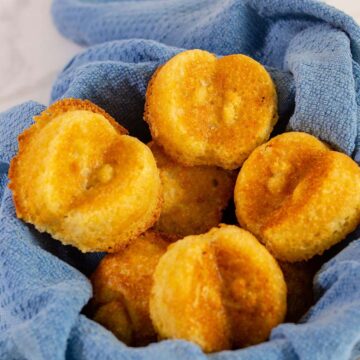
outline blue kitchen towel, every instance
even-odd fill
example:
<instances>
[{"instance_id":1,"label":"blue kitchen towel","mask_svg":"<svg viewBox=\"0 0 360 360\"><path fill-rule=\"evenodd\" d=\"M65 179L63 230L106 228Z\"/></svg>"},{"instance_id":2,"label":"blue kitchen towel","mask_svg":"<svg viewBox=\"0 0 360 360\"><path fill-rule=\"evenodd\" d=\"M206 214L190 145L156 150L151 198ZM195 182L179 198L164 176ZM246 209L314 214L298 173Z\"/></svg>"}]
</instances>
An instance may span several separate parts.
<instances>
[{"instance_id":1,"label":"blue kitchen towel","mask_svg":"<svg viewBox=\"0 0 360 360\"><path fill-rule=\"evenodd\" d=\"M55 23L61 33L78 43L86 45L102 44L93 48L66 68L55 86L52 98L71 95L89 97L107 105L112 115L136 122L141 120L144 87L155 66L164 61L160 57L169 49L153 50L152 43L143 42L133 46L134 55L129 54L130 50L123 52L116 40L133 39L145 39L158 41L164 44L181 48L200 48L222 55L234 53L246 53L265 65L285 74L292 73L296 90L295 99L296 107L289 123L289 129L307 131L328 142L340 150L360 160L360 131L358 119L360 100L356 96L360 81L360 29L353 19L335 9L323 4L309 0L139 0L132 1L114 0L53 0L53 11ZM135 101L127 107L128 96L123 95L128 86L136 93ZM138 70L133 62L142 64ZM90 78L94 84L86 86ZM286 105L281 97L279 105ZM113 105L113 98L121 104ZM291 92L287 98L291 102ZM118 112L112 106L118 106Z\"/></svg>"},{"instance_id":2,"label":"blue kitchen towel","mask_svg":"<svg viewBox=\"0 0 360 360\"><path fill-rule=\"evenodd\" d=\"M52 9L56 25L64 35L79 43L92 46L69 62L55 82L51 97L52 101L64 97L87 98L104 108L135 135L145 140L150 137L142 116L146 86L156 67L183 49L196 47L212 51L220 56L232 53L245 53L263 63L271 73L278 88L280 120L276 133L287 129L308 131L360 161L360 29L350 17L326 5L308 0L175 0L171 1L159 0L54 0ZM42 104L28 102L0 114L0 359L164 359L212 359L216 360L255 359L360 359L360 239L359 229L348 239L346 248L322 267L314 281L316 303L298 324L283 324L274 329L268 342L241 350L206 355L195 345L185 341L169 340L136 349L125 346L109 332L79 313L92 294L87 276L93 271L102 254L83 254L69 246L65 246L16 219L11 193L6 187L8 165L17 150L16 136L32 123L32 117L45 109Z\"/></svg>"}]
</instances>

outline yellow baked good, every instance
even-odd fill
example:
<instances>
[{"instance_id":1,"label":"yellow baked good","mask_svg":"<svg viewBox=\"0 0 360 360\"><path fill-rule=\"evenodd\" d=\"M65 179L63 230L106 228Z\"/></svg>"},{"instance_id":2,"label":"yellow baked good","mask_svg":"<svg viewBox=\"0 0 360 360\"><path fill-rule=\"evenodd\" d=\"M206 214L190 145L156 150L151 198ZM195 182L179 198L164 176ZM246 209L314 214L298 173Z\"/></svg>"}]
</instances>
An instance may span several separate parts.
<instances>
[{"instance_id":1,"label":"yellow baked good","mask_svg":"<svg viewBox=\"0 0 360 360\"><path fill-rule=\"evenodd\" d=\"M148 86L147 92L144 118L149 123L152 136L172 158L186 165L214 165L229 169L237 169L255 148L267 140L277 119L277 95L273 81L263 66L254 60L244 55L230 55L218 59L211 53L201 50L189 50L176 55L156 71Z\"/></svg>"},{"instance_id":2,"label":"yellow baked good","mask_svg":"<svg viewBox=\"0 0 360 360\"><path fill-rule=\"evenodd\" d=\"M134 330L132 326L131 320L129 316L125 306L123 302L114 300L99 306L96 310L92 317L94 321L95 321L102 325L110 331L121 341L129 345L131 345L135 336ZM151 341L152 337L148 340Z\"/></svg>"},{"instance_id":3,"label":"yellow baked good","mask_svg":"<svg viewBox=\"0 0 360 360\"><path fill-rule=\"evenodd\" d=\"M161 258L155 270L150 300L150 315L156 330L161 338L177 338L191 341L199 345L206 353L251 345L265 340L273 327L282 322L286 311L286 287L282 273L276 261L263 245L259 243L252 234L236 226L224 225L219 228L214 228L204 235L189 236L172 244Z\"/></svg>"},{"instance_id":4,"label":"yellow baked good","mask_svg":"<svg viewBox=\"0 0 360 360\"><path fill-rule=\"evenodd\" d=\"M285 261L294 262L309 259L315 255L321 253L346 237L360 223L360 168L352 159L344 154L330 150L327 146L309 134L297 132L289 132L278 136L256 149L245 162L238 176L235 191L236 214L240 224L258 237L276 258Z\"/></svg>"},{"instance_id":5,"label":"yellow baked good","mask_svg":"<svg viewBox=\"0 0 360 360\"><path fill-rule=\"evenodd\" d=\"M134 240L125 248L119 252L106 255L101 262L91 278L94 294L91 306L95 310L93 318L113 332L119 339L130 345L145 345L156 340L156 335L149 316L149 297L152 284L153 273L160 258L165 252L168 245L166 236L154 232L148 231Z\"/></svg>"},{"instance_id":6,"label":"yellow baked good","mask_svg":"<svg viewBox=\"0 0 360 360\"><path fill-rule=\"evenodd\" d=\"M73 245L84 251L115 251L154 224L159 217L161 204L161 184L155 160L149 148L135 138L126 135L126 130L119 125L104 111L88 101L68 99L55 103L34 119L35 123L19 136L19 151L12 161L9 173L11 189L13 193L17 216L27 222L34 224L39 231L45 231L64 243Z\"/></svg>"},{"instance_id":7,"label":"yellow baked good","mask_svg":"<svg viewBox=\"0 0 360 360\"><path fill-rule=\"evenodd\" d=\"M157 163L160 173L163 191L163 204L160 217L155 227L158 231L182 236L204 233L221 222L222 213L232 196L235 184L236 174L232 171L225 170L214 166L200 166L190 167L179 164L166 155L162 148L153 142L148 145L152 151Z\"/></svg>"}]
</instances>

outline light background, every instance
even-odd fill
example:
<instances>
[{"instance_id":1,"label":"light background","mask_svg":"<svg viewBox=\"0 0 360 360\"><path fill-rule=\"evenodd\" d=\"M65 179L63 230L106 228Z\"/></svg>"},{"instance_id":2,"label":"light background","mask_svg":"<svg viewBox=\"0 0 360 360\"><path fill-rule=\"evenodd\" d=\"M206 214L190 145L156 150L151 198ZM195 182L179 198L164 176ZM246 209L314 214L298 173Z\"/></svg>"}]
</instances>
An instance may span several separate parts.
<instances>
[{"instance_id":1,"label":"light background","mask_svg":"<svg viewBox=\"0 0 360 360\"><path fill-rule=\"evenodd\" d=\"M51 86L56 76L70 59L74 55L82 50L82 48L63 38L58 34L52 23L50 12L51 0L0 0L0 42L1 46L0 55L0 112L12 106L27 100L34 100L47 104L49 100ZM360 0L325 0L331 5L335 6L351 15L360 23Z\"/></svg>"}]
</instances>

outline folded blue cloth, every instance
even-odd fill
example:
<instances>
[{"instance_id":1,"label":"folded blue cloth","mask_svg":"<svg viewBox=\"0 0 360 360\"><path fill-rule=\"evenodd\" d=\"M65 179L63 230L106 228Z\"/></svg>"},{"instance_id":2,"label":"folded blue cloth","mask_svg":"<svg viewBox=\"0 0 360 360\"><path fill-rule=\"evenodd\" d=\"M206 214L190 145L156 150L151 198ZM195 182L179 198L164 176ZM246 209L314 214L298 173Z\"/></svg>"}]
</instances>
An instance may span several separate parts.
<instances>
[{"instance_id":1,"label":"folded blue cloth","mask_svg":"<svg viewBox=\"0 0 360 360\"><path fill-rule=\"evenodd\" d=\"M142 117L146 86L156 67L184 48L201 48L214 52L220 56L232 53L246 53L266 65L278 88L280 120L276 132L288 129L306 131L313 134L360 161L360 29L350 17L328 6L308 0L175 0L171 1L155 0L54 0L53 13L56 25L63 34L81 44L94 45L73 59L63 70L53 87L52 100L64 97L87 98L104 108L135 135L146 141L150 136ZM299 324L283 324L274 329L268 342L241 350L222 352L206 356L196 345L180 340L163 341L144 348L133 349L122 344L109 332L79 312L91 296L91 286L86 276L94 270L102 254L83 254L69 246L65 246L16 219L11 193L6 187L8 165L17 150L16 136L32 123L32 117L43 110L45 106L29 101L0 115L0 359L204 359L208 357L216 360L251 359L360 359L360 239L360 229L349 237L346 248L321 268L314 281L314 289L317 301Z\"/></svg>"}]
</instances>

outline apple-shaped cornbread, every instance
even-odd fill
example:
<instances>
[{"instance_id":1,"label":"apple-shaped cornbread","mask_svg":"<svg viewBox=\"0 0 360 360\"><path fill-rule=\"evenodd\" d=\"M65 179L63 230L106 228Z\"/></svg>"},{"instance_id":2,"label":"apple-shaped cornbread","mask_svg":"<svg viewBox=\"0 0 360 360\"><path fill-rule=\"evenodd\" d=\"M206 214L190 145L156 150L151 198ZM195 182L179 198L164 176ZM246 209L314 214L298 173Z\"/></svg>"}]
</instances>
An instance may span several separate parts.
<instances>
[{"instance_id":1,"label":"apple-shaped cornbread","mask_svg":"<svg viewBox=\"0 0 360 360\"><path fill-rule=\"evenodd\" d=\"M218 225L221 221L222 213L233 194L236 177L236 173L232 171L226 170L213 166L197 166L191 167L182 165L174 161L168 156L165 153L161 147L152 142L148 145L152 151L157 163L159 169L163 192L163 204L160 217L155 226L156 230L170 234L174 234L178 236L185 236L203 233Z\"/></svg>"},{"instance_id":2,"label":"apple-shaped cornbread","mask_svg":"<svg viewBox=\"0 0 360 360\"><path fill-rule=\"evenodd\" d=\"M351 158L344 154L331 150L319 140L309 134L297 132L289 132L278 136L256 149L245 162L238 176L235 191L236 214L241 225L257 236L266 246L275 257L283 261L294 262L309 259L317 254L321 254L333 245L345 238L360 223L360 168Z\"/></svg>"},{"instance_id":3,"label":"apple-shaped cornbread","mask_svg":"<svg viewBox=\"0 0 360 360\"><path fill-rule=\"evenodd\" d=\"M277 111L277 94L273 81L263 66L246 55L230 55L217 59L215 55L203 50L189 50L176 55L156 71L148 86L147 92L144 118L149 123L152 136L174 160L187 165L214 165L228 169L238 168L254 149L267 140L278 118Z\"/></svg>"},{"instance_id":4,"label":"apple-shaped cornbread","mask_svg":"<svg viewBox=\"0 0 360 360\"><path fill-rule=\"evenodd\" d=\"M19 152L12 160L9 173L11 189L13 193L17 216L27 222L34 224L39 231L45 231L63 243L73 245L83 251L105 251L112 252L118 249L153 225L159 217L161 204L161 184L155 160L149 148L135 138L126 135L126 130L119 125L104 111L88 101L65 99L55 103L34 119L35 123L19 136Z\"/></svg>"},{"instance_id":5,"label":"apple-shaped cornbread","mask_svg":"<svg viewBox=\"0 0 360 360\"><path fill-rule=\"evenodd\" d=\"M150 300L150 314L155 328L161 338L177 338L191 341L199 345L206 353L251 345L264 341L269 335L272 328L283 321L286 311L286 287L282 273L275 259L249 232L232 225L224 225L219 228L215 228L202 235L189 236L170 245L166 253L160 258L154 274Z\"/></svg>"},{"instance_id":6,"label":"apple-shaped cornbread","mask_svg":"<svg viewBox=\"0 0 360 360\"><path fill-rule=\"evenodd\" d=\"M160 258L165 252L168 245L168 238L152 231L148 231L134 240L125 248L116 253L106 255L101 262L91 278L94 294L91 305L95 310L93 318L110 330L121 340L129 345L145 345L156 340L156 334L149 316L149 299L152 283L153 273Z\"/></svg>"}]
</instances>

